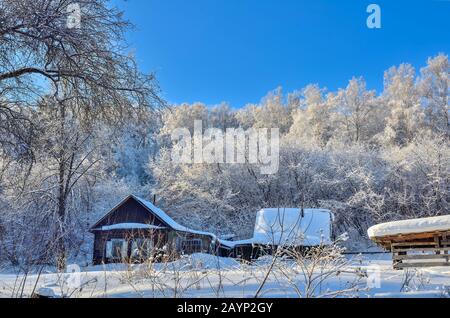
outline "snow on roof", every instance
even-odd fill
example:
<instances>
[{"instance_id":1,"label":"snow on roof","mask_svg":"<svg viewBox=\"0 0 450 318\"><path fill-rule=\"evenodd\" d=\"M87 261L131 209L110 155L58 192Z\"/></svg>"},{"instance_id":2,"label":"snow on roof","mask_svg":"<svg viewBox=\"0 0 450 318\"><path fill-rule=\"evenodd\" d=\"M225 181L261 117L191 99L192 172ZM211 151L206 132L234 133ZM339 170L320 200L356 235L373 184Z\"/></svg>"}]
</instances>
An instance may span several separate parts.
<instances>
[{"instance_id":1,"label":"snow on roof","mask_svg":"<svg viewBox=\"0 0 450 318\"><path fill-rule=\"evenodd\" d=\"M293 244L298 245L311 246L331 243L331 229L332 215L329 210L315 209L304 209L304 216L301 215L301 209L297 208L276 208L274 209L263 209L258 212L255 227L253 240L256 242L262 244L289 245Z\"/></svg>"},{"instance_id":2,"label":"snow on roof","mask_svg":"<svg viewBox=\"0 0 450 318\"><path fill-rule=\"evenodd\" d=\"M396 235L403 234L408 234L423 233L439 231L450 231L450 214L445 216L441 216L425 218L407 220L390 222L376 225L368 229L368 234L369 238L373 238Z\"/></svg>"},{"instance_id":3,"label":"snow on roof","mask_svg":"<svg viewBox=\"0 0 450 318\"><path fill-rule=\"evenodd\" d=\"M164 227L155 226L155 225L136 223L118 223L120 224L116 224L104 226L101 227L102 232L103 231L115 230L128 229L164 229Z\"/></svg>"},{"instance_id":4,"label":"snow on roof","mask_svg":"<svg viewBox=\"0 0 450 318\"><path fill-rule=\"evenodd\" d=\"M220 245L223 247L228 248L230 249L240 245L250 245L255 244L255 242L252 237L251 239L244 240L232 241L220 239Z\"/></svg>"},{"instance_id":5,"label":"snow on roof","mask_svg":"<svg viewBox=\"0 0 450 318\"><path fill-rule=\"evenodd\" d=\"M221 241L225 246L234 247L238 245L251 244L274 245L282 246L287 245L316 246L322 244L331 244L331 224L333 220L333 215L329 210L321 209L304 209L304 216L301 215L301 209L297 208L273 208L269 209L262 209L257 214L253 238L241 241Z\"/></svg>"},{"instance_id":6,"label":"snow on roof","mask_svg":"<svg viewBox=\"0 0 450 318\"><path fill-rule=\"evenodd\" d=\"M136 196L132 195L132 197L142 204L157 215L160 219L172 228L177 231L190 233L195 234L211 236L215 241L216 237L214 234L207 232L199 231L188 228L179 224L175 221L161 209L157 207L149 201L146 200Z\"/></svg>"}]
</instances>

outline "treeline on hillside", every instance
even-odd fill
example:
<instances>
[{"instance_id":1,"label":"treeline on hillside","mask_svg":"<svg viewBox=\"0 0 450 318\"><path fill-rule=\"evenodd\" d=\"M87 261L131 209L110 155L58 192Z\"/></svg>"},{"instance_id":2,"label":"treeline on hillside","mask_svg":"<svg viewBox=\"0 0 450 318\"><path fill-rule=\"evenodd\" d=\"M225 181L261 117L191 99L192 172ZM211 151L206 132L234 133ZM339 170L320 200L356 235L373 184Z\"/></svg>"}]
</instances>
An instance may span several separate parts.
<instances>
[{"instance_id":1,"label":"treeline on hillside","mask_svg":"<svg viewBox=\"0 0 450 318\"><path fill-rule=\"evenodd\" d=\"M150 187L163 202L164 206L186 224L194 226L201 220L202 227L211 231L236 234L241 237L250 237L256 211L264 207L316 207L331 208L337 216L337 227L342 231L356 231L363 237L368 226L373 223L396 219L440 215L449 211L450 162L449 139L449 65L448 56L441 54L427 60L427 65L418 72L409 64L403 64L385 71L383 93L368 90L362 77L351 79L346 88L331 93L317 85L309 85L303 89L284 95L280 89L271 92L258 103L234 111L227 103L210 108L202 104L180 105L164 112L157 137L160 147L157 156L148 163L148 175L152 179ZM170 132L177 127L189 127L192 131L195 119L202 119L204 128L213 127L224 129L229 127L256 128L280 128L280 167L277 174L263 176L255 165L206 164L200 165L175 164L171 160Z\"/></svg>"}]
</instances>

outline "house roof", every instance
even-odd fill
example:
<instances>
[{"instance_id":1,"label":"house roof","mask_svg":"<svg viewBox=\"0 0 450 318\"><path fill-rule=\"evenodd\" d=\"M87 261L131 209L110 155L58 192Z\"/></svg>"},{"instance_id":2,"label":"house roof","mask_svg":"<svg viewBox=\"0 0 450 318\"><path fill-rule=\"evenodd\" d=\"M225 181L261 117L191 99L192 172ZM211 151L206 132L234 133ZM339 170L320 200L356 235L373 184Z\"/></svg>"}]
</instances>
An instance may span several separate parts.
<instances>
[{"instance_id":1,"label":"house roof","mask_svg":"<svg viewBox=\"0 0 450 318\"><path fill-rule=\"evenodd\" d=\"M210 236L214 238L216 238L216 236L212 233L195 230L188 228L179 224L175 221L161 209L157 207L149 201L133 195L134 198L148 209L153 212L165 223L173 229L177 231Z\"/></svg>"},{"instance_id":2,"label":"house roof","mask_svg":"<svg viewBox=\"0 0 450 318\"><path fill-rule=\"evenodd\" d=\"M170 228L176 231L209 236L216 240L216 236L212 233L194 230L181 225L172 219L169 215L149 201L134 195L129 195L98 221L91 227L91 231L95 230L99 223L107 217L107 216L118 208L131 198L133 199L141 205L150 213L156 216L156 217Z\"/></svg>"},{"instance_id":3,"label":"house roof","mask_svg":"<svg viewBox=\"0 0 450 318\"><path fill-rule=\"evenodd\" d=\"M240 241L228 241L220 240L221 244L231 247L242 245L255 244L284 246L288 245L303 246L316 246L322 244L331 244L331 224L334 217L331 211L323 209L304 209L303 217L300 208L271 208L269 209L263 209L258 212L256 218L253 236L251 239Z\"/></svg>"}]
</instances>

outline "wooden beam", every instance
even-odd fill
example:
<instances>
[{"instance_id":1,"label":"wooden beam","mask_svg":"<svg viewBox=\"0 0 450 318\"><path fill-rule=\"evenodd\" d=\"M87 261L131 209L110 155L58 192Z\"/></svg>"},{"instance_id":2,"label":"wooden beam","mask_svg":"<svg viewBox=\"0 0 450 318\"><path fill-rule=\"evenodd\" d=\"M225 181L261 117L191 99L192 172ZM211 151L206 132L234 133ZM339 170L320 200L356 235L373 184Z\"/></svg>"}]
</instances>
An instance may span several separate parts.
<instances>
[{"instance_id":1,"label":"wooden beam","mask_svg":"<svg viewBox=\"0 0 450 318\"><path fill-rule=\"evenodd\" d=\"M450 247L434 248L429 247L431 248L426 247L428 248L403 248L395 249L394 248L393 253L402 252L410 252L414 251L419 252L427 252L446 251L450 251Z\"/></svg>"},{"instance_id":2,"label":"wooden beam","mask_svg":"<svg viewBox=\"0 0 450 318\"><path fill-rule=\"evenodd\" d=\"M397 243L393 243L392 246L393 248L397 247L414 246L420 246L435 247L435 244L430 242L425 242L421 241L423 242L411 242Z\"/></svg>"},{"instance_id":3,"label":"wooden beam","mask_svg":"<svg viewBox=\"0 0 450 318\"><path fill-rule=\"evenodd\" d=\"M450 266L450 262L424 262L422 263L399 263L394 265L394 269L414 268L429 267L445 267Z\"/></svg>"},{"instance_id":4,"label":"wooden beam","mask_svg":"<svg viewBox=\"0 0 450 318\"><path fill-rule=\"evenodd\" d=\"M394 260L415 260L440 259L444 259L448 261L450 257L450 255L441 254L435 255L437 254L429 254L427 255L396 255L394 256Z\"/></svg>"}]
</instances>

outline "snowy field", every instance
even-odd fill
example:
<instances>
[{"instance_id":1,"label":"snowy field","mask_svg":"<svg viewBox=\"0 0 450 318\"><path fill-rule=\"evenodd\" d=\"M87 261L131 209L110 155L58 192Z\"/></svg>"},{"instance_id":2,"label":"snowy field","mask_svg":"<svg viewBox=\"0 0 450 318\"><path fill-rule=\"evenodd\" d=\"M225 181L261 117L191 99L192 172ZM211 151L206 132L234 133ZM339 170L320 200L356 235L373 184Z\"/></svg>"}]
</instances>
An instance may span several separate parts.
<instances>
[{"instance_id":1,"label":"snowy field","mask_svg":"<svg viewBox=\"0 0 450 318\"><path fill-rule=\"evenodd\" d=\"M346 266L338 269L322 267L311 269L288 260L278 260L276 266L271 268L272 258L264 258L252 265L239 264L235 259L219 258L209 255L197 254L169 264L137 265L130 266L123 264L83 268L78 274L58 274L44 269L41 274L28 275L24 284L25 275L16 275L12 269L4 270L0 275L0 298L17 297L29 297L33 290L39 290L41 294L79 298L93 297L98 298L139 298L143 297L198 298L206 297L245 298L258 296L266 298L279 297L283 298L314 297L429 297L437 298L450 297L450 268L435 268L400 271L393 270L390 254L346 257Z\"/></svg>"}]
</instances>

